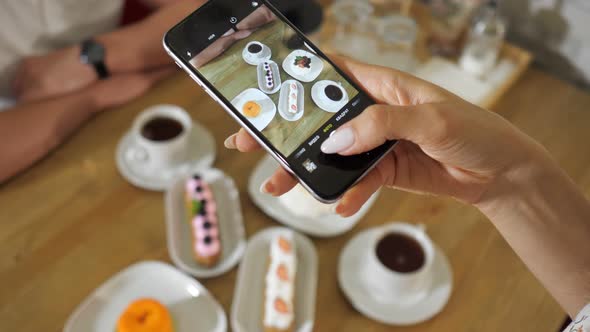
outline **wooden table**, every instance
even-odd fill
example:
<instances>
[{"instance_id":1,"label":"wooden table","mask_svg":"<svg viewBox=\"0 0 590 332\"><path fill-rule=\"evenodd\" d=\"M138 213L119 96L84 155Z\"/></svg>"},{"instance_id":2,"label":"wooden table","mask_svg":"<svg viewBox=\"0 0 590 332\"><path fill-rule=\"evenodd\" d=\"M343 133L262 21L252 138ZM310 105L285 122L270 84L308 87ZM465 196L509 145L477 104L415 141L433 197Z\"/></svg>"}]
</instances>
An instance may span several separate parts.
<instances>
[{"instance_id":1,"label":"wooden table","mask_svg":"<svg viewBox=\"0 0 590 332\"><path fill-rule=\"evenodd\" d=\"M173 103L188 109L194 118L213 131L219 152L215 165L232 176L239 186L248 237L263 228L278 225L254 206L246 192L248 177L255 163L262 157L262 153L241 154L223 149L223 139L238 128L237 124L193 83L180 74L155 88L151 93L122 108L100 114L69 141L39 164L0 188L0 331L59 331L74 308L94 289L116 272L135 262L146 259L169 261L166 245L162 194L138 189L126 182L117 172L114 159L117 142L129 127L134 116L148 106L160 103ZM329 239L314 239L320 258L319 281L316 308L316 331L537 331L556 332L565 314L519 260L493 227L477 210L448 199L420 196L389 190L382 193L374 207L354 230L342 236ZM347 241L360 230L394 220L426 223L430 235L449 257L454 272L454 289L448 306L434 319L414 327L393 328L371 321L355 311L339 290L336 277L337 263L340 251ZM590 154L584 152L590 139L590 95L536 70L529 70L497 106L497 111L544 144L584 190L590 195ZM236 268L222 277L202 281L229 313L236 277Z\"/></svg>"}]
</instances>

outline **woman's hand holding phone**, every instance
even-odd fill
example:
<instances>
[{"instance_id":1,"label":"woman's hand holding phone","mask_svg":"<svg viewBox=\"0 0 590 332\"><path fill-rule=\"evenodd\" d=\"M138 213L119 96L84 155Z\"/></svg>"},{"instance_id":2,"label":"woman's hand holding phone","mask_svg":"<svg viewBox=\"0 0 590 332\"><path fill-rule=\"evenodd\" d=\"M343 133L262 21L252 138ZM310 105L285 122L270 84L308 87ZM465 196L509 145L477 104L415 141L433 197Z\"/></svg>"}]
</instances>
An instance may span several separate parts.
<instances>
[{"instance_id":1,"label":"woman's hand holding phone","mask_svg":"<svg viewBox=\"0 0 590 332\"><path fill-rule=\"evenodd\" d=\"M370 107L358 116L341 127L322 145L322 152L350 155L366 152L392 139L400 140L392 152L388 155L365 177L345 194L336 208L336 212L343 216L349 216L357 212L371 195L382 186L392 187L413 192L450 196L470 204L482 204L504 189L496 188L505 184L517 173L528 170L540 160L548 157L542 147L498 115L475 106L436 86L407 74L388 68L367 65L339 57L330 58L361 86L379 104ZM284 169L280 169L266 181L261 190L272 195L278 196L290 190L297 182ZM259 149L258 144L243 129L226 139L226 146L245 152Z\"/></svg>"},{"instance_id":2,"label":"woman's hand holding phone","mask_svg":"<svg viewBox=\"0 0 590 332\"><path fill-rule=\"evenodd\" d=\"M398 140L397 145L363 178L343 195L336 208L338 215L349 216L356 212L381 185L414 192L451 196L463 202L475 205L487 216L527 265L572 317L586 304L590 292L587 286L590 257L590 204L583 194L541 146L498 115L479 108L434 85L392 69L366 65L334 56L333 63L349 75L344 75L330 64L330 72L356 92L362 88L377 103L334 131L330 137L317 134L308 146L321 142L321 152L327 154L354 155L373 150L352 160L362 161L366 167L349 173L342 167L307 169L305 174L291 166L292 171L319 197L328 201L341 195L376 160L375 147L388 147L392 140ZM175 61L187 63L182 54L199 53L191 60L205 62L222 53L230 43L247 35L251 30L241 30L210 43L210 32L206 30L191 30L195 23L216 25L214 13L223 8L227 11L244 3L217 0L211 1L168 32L163 43ZM219 68L193 65L191 70L184 69L201 84L208 82L214 87L209 92L219 97L234 98L234 91L228 91L225 84L212 84L236 75L236 71L225 71L219 76ZM297 183L285 169L279 169L263 185L261 190L276 196L285 193ZM226 147L247 151L260 148L254 139L242 130L226 139ZM263 0L265 8L253 9L250 17L243 20L246 29L279 14ZM235 106L219 101L245 127L250 125L238 116ZM308 150L308 157L318 160L337 159L341 162L341 158L324 158L315 144L313 155ZM300 145L310 137L309 129L303 137L290 137L291 143ZM275 154L294 154L291 150L279 149L270 143L268 147ZM359 93L361 101L354 114L364 105L371 104L365 93ZM250 129L253 133L272 140L278 137ZM297 33L288 23L284 22L275 26ZM187 44L186 31L197 32ZM288 51L280 41L273 46ZM323 58L324 54L317 49L315 53ZM211 51L203 52L202 47L210 47ZM242 51L238 50L232 54L237 57ZM321 122L312 127L327 125Z\"/></svg>"}]
</instances>

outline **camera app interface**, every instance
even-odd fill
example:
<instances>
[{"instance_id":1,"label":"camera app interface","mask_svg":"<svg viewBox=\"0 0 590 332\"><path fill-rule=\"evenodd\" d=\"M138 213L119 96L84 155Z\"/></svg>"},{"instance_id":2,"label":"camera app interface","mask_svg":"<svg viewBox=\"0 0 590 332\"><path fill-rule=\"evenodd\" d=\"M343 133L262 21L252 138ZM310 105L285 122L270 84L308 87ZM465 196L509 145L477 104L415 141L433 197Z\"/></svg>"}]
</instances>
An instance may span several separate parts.
<instances>
[{"instance_id":1,"label":"camera app interface","mask_svg":"<svg viewBox=\"0 0 590 332\"><path fill-rule=\"evenodd\" d=\"M286 23L281 20L265 5L247 1L242 17L235 16L225 17L222 13L207 15L220 15L208 19L212 22L186 26L192 36L191 54L186 57L190 64L220 92L250 124L254 127L284 156L311 174L318 168L321 144L331 131L360 112L364 107L358 91L327 61L318 54ZM205 25L211 28L198 29ZM195 43L203 46L195 48Z\"/></svg>"}]
</instances>

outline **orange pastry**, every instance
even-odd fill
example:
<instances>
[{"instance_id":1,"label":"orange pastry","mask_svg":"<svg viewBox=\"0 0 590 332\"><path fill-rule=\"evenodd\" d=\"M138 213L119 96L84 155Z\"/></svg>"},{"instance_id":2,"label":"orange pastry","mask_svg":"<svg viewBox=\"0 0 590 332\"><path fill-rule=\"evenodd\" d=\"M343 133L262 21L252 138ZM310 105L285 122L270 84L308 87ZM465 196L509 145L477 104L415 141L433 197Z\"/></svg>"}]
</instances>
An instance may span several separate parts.
<instances>
[{"instance_id":1,"label":"orange pastry","mask_svg":"<svg viewBox=\"0 0 590 332\"><path fill-rule=\"evenodd\" d=\"M173 325L171 316L166 307L156 300L146 298L137 300L130 304L119 318L116 331L119 332L173 332Z\"/></svg>"},{"instance_id":2,"label":"orange pastry","mask_svg":"<svg viewBox=\"0 0 590 332\"><path fill-rule=\"evenodd\" d=\"M253 101L249 101L244 104L243 109L243 113L246 117L250 117L251 118L256 117L260 114L261 110L261 106L257 103Z\"/></svg>"}]
</instances>

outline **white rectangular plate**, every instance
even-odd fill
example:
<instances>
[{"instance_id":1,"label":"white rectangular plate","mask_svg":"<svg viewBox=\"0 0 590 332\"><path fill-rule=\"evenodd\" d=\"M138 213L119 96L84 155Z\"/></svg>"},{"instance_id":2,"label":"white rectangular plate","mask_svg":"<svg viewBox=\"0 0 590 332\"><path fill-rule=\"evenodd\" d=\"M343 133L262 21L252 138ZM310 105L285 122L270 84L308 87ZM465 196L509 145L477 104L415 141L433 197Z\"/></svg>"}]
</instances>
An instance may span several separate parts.
<instances>
[{"instance_id":1,"label":"white rectangular plate","mask_svg":"<svg viewBox=\"0 0 590 332\"><path fill-rule=\"evenodd\" d=\"M303 116L304 112L304 93L305 93L303 85L299 82L295 80L288 80L282 83L280 92L278 109L280 116L284 119L288 121L298 121ZM297 112L293 114L289 110L289 85L294 82L297 86L298 91L297 100Z\"/></svg>"},{"instance_id":2,"label":"white rectangular plate","mask_svg":"<svg viewBox=\"0 0 590 332\"><path fill-rule=\"evenodd\" d=\"M244 252L246 244L242 213L239 198L239 193L233 180L217 169L208 169L210 170L197 172L210 186L216 200L222 253L218 263L211 267L202 266L194 260L193 250L192 231L186 215L186 209L184 199L184 185L187 178L180 178L168 190L165 197L167 238L169 253L174 264L184 271L196 277L207 278L218 276L228 271L238 263Z\"/></svg>"},{"instance_id":3,"label":"white rectangular plate","mask_svg":"<svg viewBox=\"0 0 590 332\"><path fill-rule=\"evenodd\" d=\"M312 242L305 236L287 228L277 227L272 227L259 232L250 239L243 260L238 273L238 280L236 285L232 307L231 321L233 332L256 332L263 331L262 320L262 313L265 276L267 272L267 262L271 240L280 233L293 232L297 256L297 266L295 290L295 332L311 332L314 324L315 302L318 267L318 260L316 251Z\"/></svg>"},{"instance_id":4,"label":"white rectangular plate","mask_svg":"<svg viewBox=\"0 0 590 332\"><path fill-rule=\"evenodd\" d=\"M270 61L266 61L269 65L272 72L274 83L274 87L269 90L266 86L266 78L265 73L263 68L264 62L259 63L257 67L257 76L259 88L261 91L267 94L273 94L279 91L282 83L279 69L277 64L273 61L268 60Z\"/></svg>"}]
</instances>

